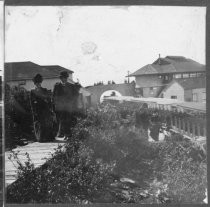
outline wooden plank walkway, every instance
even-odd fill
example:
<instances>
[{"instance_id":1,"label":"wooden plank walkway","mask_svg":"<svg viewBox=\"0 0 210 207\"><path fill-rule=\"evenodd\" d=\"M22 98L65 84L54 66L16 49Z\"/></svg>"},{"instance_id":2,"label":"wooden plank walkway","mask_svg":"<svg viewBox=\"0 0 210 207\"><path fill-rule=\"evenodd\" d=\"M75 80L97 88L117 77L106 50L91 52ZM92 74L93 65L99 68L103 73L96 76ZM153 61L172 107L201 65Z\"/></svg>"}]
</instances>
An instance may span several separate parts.
<instances>
[{"instance_id":1,"label":"wooden plank walkway","mask_svg":"<svg viewBox=\"0 0 210 207\"><path fill-rule=\"evenodd\" d=\"M46 161L46 159L51 157L51 156L55 151L59 145L63 146L65 143L65 141L61 139L59 140L55 140L54 142L44 143L35 142L24 146L18 147L12 150L12 151L17 152L19 152L18 155L19 160L23 163L27 160L26 157L25 153L27 152L29 155L32 162L34 163L35 167L38 167L43 165ZM5 187L6 187L12 183L17 180L17 168L14 166L17 166L17 162L13 159L12 159L14 163L12 163L10 159L9 161L9 156L12 154L11 151L6 151L5 154Z\"/></svg>"}]
</instances>

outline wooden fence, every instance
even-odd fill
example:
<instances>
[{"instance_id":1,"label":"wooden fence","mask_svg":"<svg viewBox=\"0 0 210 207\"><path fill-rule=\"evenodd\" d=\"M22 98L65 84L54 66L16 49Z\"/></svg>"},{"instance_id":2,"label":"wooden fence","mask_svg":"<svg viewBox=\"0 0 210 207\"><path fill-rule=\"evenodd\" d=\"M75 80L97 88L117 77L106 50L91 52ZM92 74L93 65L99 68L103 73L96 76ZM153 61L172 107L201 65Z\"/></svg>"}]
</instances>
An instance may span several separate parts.
<instances>
[{"instance_id":1,"label":"wooden fence","mask_svg":"<svg viewBox=\"0 0 210 207\"><path fill-rule=\"evenodd\" d=\"M172 130L175 130L173 131L178 132L190 138L202 137L206 137L206 120L204 119L199 118L195 117L191 118L193 117L187 118L189 117L180 117L172 115L170 119Z\"/></svg>"}]
</instances>

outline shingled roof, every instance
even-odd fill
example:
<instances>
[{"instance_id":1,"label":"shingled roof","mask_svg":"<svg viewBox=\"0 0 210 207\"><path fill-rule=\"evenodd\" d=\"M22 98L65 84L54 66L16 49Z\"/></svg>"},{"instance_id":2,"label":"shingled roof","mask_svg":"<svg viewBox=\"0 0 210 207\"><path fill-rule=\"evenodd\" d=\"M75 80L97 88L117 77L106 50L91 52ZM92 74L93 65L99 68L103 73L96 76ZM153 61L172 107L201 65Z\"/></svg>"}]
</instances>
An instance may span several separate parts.
<instances>
[{"instance_id":1,"label":"shingled roof","mask_svg":"<svg viewBox=\"0 0 210 207\"><path fill-rule=\"evenodd\" d=\"M137 76L153 74L163 74L176 73L195 72L205 72L206 68L205 69L205 65L199 63L191 59L188 59L182 56L167 56L164 58L158 58L156 61L141 68L135 72L129 75L130 76Z\"/></svg>"},{"instance_id":2,"label":"shingled roof","mask_svg":"<svg viewBox=\"0 0 210 207\"><path fill-rule=\"evenodd\" d=\"M174 80L178 83L186 90L194 89L199 88L206 88L206 78L204 77L196 77L198 78L194 77L196 78L188 78L180 79L176 79Z\"/></svg>"},{"instance_id":3,"label":"shingled roof","mask_svg":"<svg viewBox=\"0 0 210 207\"><path fill-rule=\"evenodd\" d=\"M4 69L5 79L6 81L19 80L26 80L31 79L38 73L40 73L43 77L44 78L52 78L59 77L59 73L64 70L68 71L69 73L73 73L73 71L67 69L57 65L55 65L41 66L32 62L28 61L24 62L9 62L5 63L5 71Z\"/></svg>"},{"instance_id":4,"label":"shingled roof","mask_svg":"<svg viewBox=\"0 0 210 207\"><path fill-rule=\"evenodd\" d=\"M46 66L41 66L41 67L49 69L50 71L56 73L56 74L61 72L62 71L66 71L70 73L75 73L73 71L65 68L58 65L44 65Z\"/></svg>"}]
</instances>

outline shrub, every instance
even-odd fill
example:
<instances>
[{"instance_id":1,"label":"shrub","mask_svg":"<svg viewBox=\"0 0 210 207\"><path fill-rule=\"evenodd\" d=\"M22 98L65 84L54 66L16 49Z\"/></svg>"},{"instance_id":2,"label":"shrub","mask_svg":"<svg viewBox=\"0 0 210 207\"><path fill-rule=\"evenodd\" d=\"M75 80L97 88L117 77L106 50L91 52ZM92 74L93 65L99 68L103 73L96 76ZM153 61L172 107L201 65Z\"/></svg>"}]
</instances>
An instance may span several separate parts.
<instances>
[{"instance_id":1,"label":"shrub","mask_svg":"<svg viewBox=\"0 0 210 207\"><path fill-rule=\"evenodd\" d=\"M17 145L25 144L23 142L24 139L30 140L33 140L34 136L33 138L32 127L32 118L30 106L29 95L27 91L25 89L18 87L10 88L7 84L5 87L5 133L6 141L5 139L6 147L7 148L13 148Z\"/></svg>"},{"instance_id":2,"label":"shrub","mask_svg":"<svg viewBox=\"0 0 210 207\"><path fill-rule=\"evenodd\" d=\"M183 139L182 137L175 135L164 142L158 143L149 143L147 140L147 131L135 124L136 116L132 109L120 108L119 110L114 106L109 104L98 108L94 111L90 110L85 117L79 118L76 125L66 143L64 150L58 149L52 157L43 167L34 170L29 160L26 168L20 167L20 179L7 188L7 198L8 202L22 203L32 202L67 203L92 203L103 202L128 203L132 202L139 203L202 203L202 201L207 184L206 177L206 157L199 148L195 144ZM135 181L135 185L129 186L121 182L119 178L130 178Z\"/></svg>"},{"instance_id":3,"label":"shrub","mask_svg":"<svg viewBox=\"0 0 210 207\"><path fill-rule=\"evenodd\" d=\"M101 161L96 161L92 159L92 150L78 141L76 142L69 142L65 148L65 153L59 149L56 152L46 164L40 168L31 170L33 165L32 163L21 169L19 165L19 169L22 173L19 174L19 179L7 188L7 202L10 203L58 203L81 203L85 201L91 202L96 195L105 187L110 173L112 169L112 165L105 164Z\"/></svg>"},{"instance_id":4,"label":"shrub","mask_svg":"<svg viewBox=\"0 0 210 207\"><path fill-rule=\"evenodd\" d=\"M207 187L207 181L206 156L198 146L191 142L186 140L177 140L172 138L168 142L162 143L158 145L159 151L158 155L154 163L154 167L156 172L156 176L162 181L162 183L167 185L167 192L168 196L170 196L174 203L202 203L202 201L205 197L205 190Z\"/></svg>"}]
</instances>

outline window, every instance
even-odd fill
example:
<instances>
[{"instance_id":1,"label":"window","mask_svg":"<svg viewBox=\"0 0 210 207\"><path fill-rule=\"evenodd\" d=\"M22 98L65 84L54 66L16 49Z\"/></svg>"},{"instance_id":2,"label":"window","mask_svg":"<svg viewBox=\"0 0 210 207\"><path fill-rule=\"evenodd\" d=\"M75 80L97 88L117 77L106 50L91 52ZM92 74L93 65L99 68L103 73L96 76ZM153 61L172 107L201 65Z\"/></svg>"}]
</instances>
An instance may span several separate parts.
<instances>
[{"instance_id":1,"label":"window","mask_svg":"<svg viewBox=\"0 0 210 207\"><path fill-rule=\"evenodd\" d=\"M202 77L206 74L203 73L197 73L197 77Z\"/></svg>"},{"instance_id":2,"label":"window","mask_svg":"<svg viewBox=\"0 0 210 207\"><path fill-rule=\"evenodd\" d=\"M171 99L177 99L177 96L171 96Z\"/></svg>"},{"instance_id":3,"label":"window","mask_svg":"<svg viewBox=\"0 0 210 207\"><path fill-rule=\"evenodd\" d=\"M190 77L196 77L196 73L190 73Z\"/></svg>"},{"instance_id":4,"label":"window","mask_svg":"<svg viewBox=\"0 0 210 207\"><path fill-rule=\"evenodd\" d=\"M206 92L203 92L202 95L202 101L205 102L206 100Z\"/></svg>"},{"instance_id":5,"label":"window","mask_svg":"<svg viewBox=\"0 0 210 207\"><path fill-rule=\"evenodd\" d=\"M164 75L164 80L169 80L169 76L167 74L165 77Z\"/></svg>"},{"instance_id":6,"label":"window","mask_svg":"<svg viewBox=\"0 0 210 207\"><path fill-rule=\"evenodd\" d=\"M154 94L153 89L153 87L150 87L150 94Z\"/></svg>"},{"instance_id":7,"label":"window","mask_svg":"<svg viewBox=\"0 0 210 207\"><path fill-rule=\"evenodd\" d=\"M26 81L24 79L23 81L19 81L18 84L19 86L27 84L26 83Z\"/></svg>"},{"instance_id":8,"label":"window","mask_svg":"<svg viewBox=\"0 0 210 207\"><path fill-rule=\"evenodd\" d=\"M189 78L189 73L185 73L184 75L183 73L183 78Z\"/></svg>"},{"instance_id":9,"label":"window","mask_svg":"<svg viewBox=\"0 0 210 207\"><path fill-rule=\"evenodd\" d=\"M180 74L175 74L175 76L174 77L178 79L178 78L182 78L182 75Z\"/></svg>"},{"instance_id":10,"label":"window","mask_svg":"<svg viewBox=\"0 0 210 207\"><path fill-rule=\"evenodd\" d=\"M197 93L193 93L193 102L197 102L198 100L198 94Z\"/></svg>"}]
</instances>

